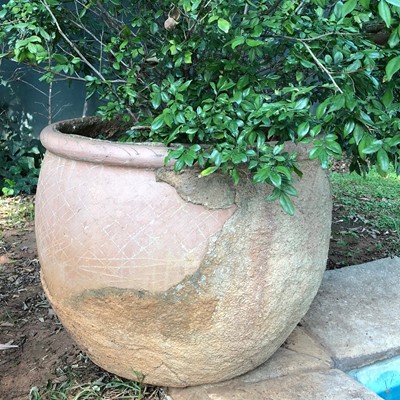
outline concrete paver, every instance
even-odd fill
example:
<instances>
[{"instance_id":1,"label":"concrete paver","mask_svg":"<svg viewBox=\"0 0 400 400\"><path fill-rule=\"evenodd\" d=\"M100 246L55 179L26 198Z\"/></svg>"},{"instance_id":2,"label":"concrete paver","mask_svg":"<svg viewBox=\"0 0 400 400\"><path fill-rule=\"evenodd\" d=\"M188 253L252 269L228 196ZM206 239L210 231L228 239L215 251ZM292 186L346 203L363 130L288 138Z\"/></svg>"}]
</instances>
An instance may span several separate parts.
<instances>
[{"instance_id":1,"label":"concrete paver","mask_svg":"<svg viewBox=\"0 0 400 400\"><path fill-rule=\"evenodd\" d=\"M368 263L326 272L320 289L309 311L302 322L307 331L325 347L332 356L336 367L342 370L349 370L400 354L400 258L387 258Z\"/></svg>"},{"instance_id":2,"label":"concrete paver","mask_svg":"<svg viewBox=\"0 0 400 400\"><path fill-rule=\"evenodd\" d=\"M327 371L307 373L266 380L261 382L249 384L244 384L237 381L233 384L229 381L222 385L208 385L183 389L172 389L169 394L173 400L377 400L381 398L371 392L339 370L330 370Z\"/></svg>"},{"instance_id":3,"label":"concrete paver","mask_svg":"<svg viewBox=\"0 0 400 400\"><path fill-rule=\"evenodd\" d=\"M259 382L263 380L307 372L325 370L329 369L333 367L333 362L326 351L305 332L301 327L297 327L278 351L272 357L259 367L231 381L237 380L244 383Z\"/></svg>"}]
</instances>

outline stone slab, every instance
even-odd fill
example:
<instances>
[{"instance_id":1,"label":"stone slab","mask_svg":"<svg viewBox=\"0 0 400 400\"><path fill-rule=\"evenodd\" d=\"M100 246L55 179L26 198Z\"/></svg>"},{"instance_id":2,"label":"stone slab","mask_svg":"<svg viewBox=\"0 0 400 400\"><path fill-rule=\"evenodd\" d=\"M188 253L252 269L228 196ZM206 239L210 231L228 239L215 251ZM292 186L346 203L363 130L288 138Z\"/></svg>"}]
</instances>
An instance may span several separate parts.
<instances>
[{"instance_id":1,"label":"stone slab","mask_svg":"<svg viewBox=\"0 0 400 400\"><path fill-rule=\"evenodd\" d=\"M244 383L254 383L269 379L281 377L292 374L331 369L333 366L333 362L328 353L300 327L296 327L294 331L274 355L259 367L243 375L233 379L230 381L236 381Z\"/></svg>"},{"instance_id":2,"label":"stone slab","mask_svg":"<svg viewBox=\"0 0 400 400\"><path fill-rule=\"evenodd\" d=\"M244 383L237 381L233 383L230 381L224 384L208 385L183 389L170 389L169 395L172 400L288 400L300 400L298 399L310 400L380 400L378 396L368 390L339 370L324 371L300 374L262 381L257 383Z\"/></svg>"},{"instance_id":3,"label":"stone slab","mask_svg":"<svg viewBox=\"0 0 400 400\"><path fill-rule=\"evenodd\" d=\"M309 333L325 347L332 356L335 363L335 367L345 371L395 356L400 354L400 258L387 258L367 263L326 272L320 289L309 311L301 323Z\"/></svg>"}]
</instances>

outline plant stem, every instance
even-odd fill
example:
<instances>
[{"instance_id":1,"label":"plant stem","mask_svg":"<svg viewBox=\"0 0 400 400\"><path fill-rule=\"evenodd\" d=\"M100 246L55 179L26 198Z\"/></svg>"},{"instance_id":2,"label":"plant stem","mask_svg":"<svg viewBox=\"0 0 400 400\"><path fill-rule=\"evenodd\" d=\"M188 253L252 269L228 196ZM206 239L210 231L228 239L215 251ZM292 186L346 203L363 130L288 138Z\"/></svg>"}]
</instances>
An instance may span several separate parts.
<instances>
[{"instance_id":1,"label":"plant stem","mask_svg":"<svg viewBox=\"0 0 400 400\"><path fill-rule=\"evenodd\" d=\"M326 73L332 82L333 84L342 95L343 93L343 92L341 88L338 85L329 71L318 59L313 52L309 45L302 40L301 39L297 39L297 41L298 41L303 44L303 45L312 57L315 62L322 71Z\"/></svg>"},{"instance_id":2,"label":"plant stem","mask_svg":"<svg viewBox=\"0 0 400 400\"><path fill-rule=\"evenodd\" d=\"M46 0L41 0L42 3L45 7L49 13L60 34L69 45L87 66L103 81L106 82L106 80L104 76L92 65L75 45L68 37L64 32L59 24L58 20L57 19L51 9Z\"/></svg>"}]
</instances>

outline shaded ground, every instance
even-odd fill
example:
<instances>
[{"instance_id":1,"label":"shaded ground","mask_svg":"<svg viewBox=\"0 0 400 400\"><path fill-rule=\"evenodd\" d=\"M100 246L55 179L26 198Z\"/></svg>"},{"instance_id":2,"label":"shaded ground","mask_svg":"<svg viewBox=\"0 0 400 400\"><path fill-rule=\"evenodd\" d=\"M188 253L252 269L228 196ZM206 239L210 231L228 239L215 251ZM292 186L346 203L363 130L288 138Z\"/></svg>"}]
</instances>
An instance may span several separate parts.
<instances>
[{"instance_id":1,"label":"shaded ground","mask_svg":"<svg viewBox=\"0 0 400 400\"><path fill-rule=\"evenodd\" d=\"M327 269L336 269L351 265L355 265L387 257L392 257L399 251L398 246L398 240L396 232L388 230L379 230L373 227L360 216L349 216L346 218L343 217L344 208L334 204L332 231L329 254L328 258Z\"/></svg>"},{"instance_id":2,"label":"shaded ground","mask_svg":"<svg viewBox=\"0 0 400 400\"><path fill-rule=\"evenodd\" d=\"M32 387L37 386L42 388L66 381L71 375L82 376L81 381L85 379L92 381L108 379L107 374L88 360L74 344L57 319L47 301L40 286L39 269L33 229L33 197L9 199L0 198L0 400L26 400ZM338 268L386 257L392 254L391 243L396 243L396 233L391 231L380 231L370 225L364 216L349 216L342 205L335 203L333 217L333 227L328 268ZM156 390L152 389L146 399L162 399L162 389Z\"/></svg>"},{"instance_id":3,"label":"shaded ground","mask_svg":"<svg viewBox=\"0 0 400 400\"><path fill-rule=\"evenodd\" d=\"M16 349L0 350L0 400L27 399L27 395L32 386L45 383L48 379L53 378L55 370L61 366L74 364L78 353L72 341L62 327L49 306L40 287L39 269L32 221L19 222L19 220L31 219L29 213L32 208L29 204L14 204L12 207L2 201L0 213L0 345L18 345Z\"/></svg>"}]
</instances>

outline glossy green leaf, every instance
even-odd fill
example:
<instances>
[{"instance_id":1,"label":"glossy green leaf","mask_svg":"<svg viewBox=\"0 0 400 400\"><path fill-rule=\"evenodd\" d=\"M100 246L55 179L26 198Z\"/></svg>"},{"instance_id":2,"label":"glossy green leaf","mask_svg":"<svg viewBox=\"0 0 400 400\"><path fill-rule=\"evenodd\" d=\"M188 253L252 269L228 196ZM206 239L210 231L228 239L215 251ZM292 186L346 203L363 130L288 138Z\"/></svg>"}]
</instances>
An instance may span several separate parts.
<instances>
[{"instance_id":1,"label":"glossy green leaf","mask_svg":"<svg viewBox=\"0 0 400 400\"><path fill-rule=\"evenodd\" d=\"M394 98L393 93L393 87L388 87L385 92L382 98L382 103L386 106L384 107L389 107L392 103Z\"/></svg>"},{"instance_id":2,"label":"glossy green leaf","mask_svg":"<svg viewBox=\"0 0 400 400\"><path fill-rule=\"evenodd\" d=\"M321 118L325 115L327 108L327 103L326 101L320 104L319 104L316 110L316 116L319 120Z\"/></svg>"},{"instance_id":3,"label":"glossy green leaf","mask_svg":"<svg viewBox=\"0 0 400 400\"><path fill-rule=\"evenodd\" d=\"M279 198L281 191L279 189L275 188L272 193L268 196L267 196L265 200L271 202L277 200Z\"/></svg>"},{"instance_id":4,"label":"glossy green leaf","mask_svg":"<svg viewBox=\"0 0 400 400\"><path fill-rule=\"evenodd\" d=\"M349 0L345 2L342 9L342 16L344 17L346 16L354 10L357 5L357 0Z\"/></svg>"},{"instance_id":5,"label":"glossy green leaf","mask_svg":"<svg viewBox=\"0 0 400 400\"><path fill-rule=\"evenodd\" d=\"M385 23L387 27L390 27L391 25L391 13L390 8L387 3L386 0L380 0L378 4L378 10L379 14Z\"/></svg>"},{"instance_id":6,"label":"glossy green leaf","mask_svg":"<svg viewBox=\"0 0 400 400\"><path fill-rule=\"evenodd\" d=\"M334 54L334 56L333 60L335 64L339 64L343 61L344 57L342 52L338 51L337 50Z\"/></svg>"},{"instance_id":7,"label":"glossy green leaf","mask_svg":"<svg viewBox=\"0 0 400 400\"><path fill-rule=\"evenodd\" d=\"M273 149L273 154L276 155L280 154L284 148L284 144L279 144L281 145L275 145Z\"/></svg>"},{"instance_id":8,"label":"glossy green leaf","mask_svg":"<svg viewBox=\"0 0 400 400\"><path fill-rule=\"evenodd\" d=\"M361 60L357 60L355 61L347 67L345 69L346 72L349 73L353 73L361 69L362 65L360 61Z\"/></svg>"},{"instance_id":9,"label":"glossy green leaf","mask_svg":"<svg viewBox=\"0 0 400 400\"><path fill-rule=\"evenodd\" d=\"M309 103L309 99L305 97L302 98L295 102L294 108L297 110L301 110L307 107L308 103Z\"/></svg>"},{"instance_id":10,"label":"glossy green leaf","mask_svg":"<svg viewBox=\"0 0 400 400\"><path fill-rule=\"evenodd\" d=\"M399 33L397 28L396 30L392 31L392 32L389 38L388 43L389 47L392 48L396 47L399 43L400 42L400 38Z\"/></svg>"},{"instance_id":11,"label":"glossy green leaf","mask_svg":"<svg viewBox=\"0 0 400 400\"><path fill-rule=\"evenodd\" d=\"M182 92L186 90L190 85L192 82L193 81L189 80L184 83L185 84L180 85L177 89L178 92Z\"/></svg>"},{"instance_id":12,"label":"glossy green leaf","mask_svg":"<svg viewBox=\"0 0 400 400\"><path fill-rule=\"evenodd\" d=\"M365 132L363 127L359 124L356 124L353 131L353 136L357 145L359 144L363 137Z\"/></svg>"},{"instance_id":13,"label":"glossy green leaf","mask_svg":"<svg viewBox=\"0 0 400 400\"><path fill-rule=\"evenodd\" d=\"M310 130L310 136L314 138L315 137L321 132L322 127L320 124L315 126Z\"/></svg>"},{"instance_id":14,"label":"glossy green leaf","mask_svg":"<svg viewBox=\"0 0 400 400\"><path fill-rule=\"evenodd\" d=\"M183 112L178 112L175 116L175 121L180 124L184 124L186 121L185 117Z\"/></svg>"},{"instance_id":15,"label":"glossy green leaf","mask_svg":"<svg viewBox=\"0 0 400 400\"><path fill-rule=\"evenodd\" d=\"M389 146L398 146L400 143L400 135L397 135L395 136L388 141Z\"/></svg>"},{"instance_id":16,"label":"glossy green leaf","mask_svg":"<svg viewBox=\"0 0 400 400\"><path fill-rule=\"evenodd\" d=\"M156 109L160 106L161 102L161 93L159 92L152 92L150 98L151 96L151 102L154 109Z\"/></svg>"},{"instance_id":17,"label":"glossy green leaf","mask_svg":"<svg viewBox=\"0 0 400 400\"><path fill-rule=\"evenodd\" d=\"M270 173L270 167L263 167L254 175L253 180L256 183L266 182L265 181L268 177Z\"/></svg>"},{"instance_id":18,"label":"glossy green leaf","mask_svg":"<svg viewBox=\"0 0 400 400\"><path fill-rule=\"evenodd\" d=\"M386 2L393 5L397 7L400 7L400 0L386 0Z\"/></svg>"},{"instance_id":19,"label":"glossy green leaf","mask_svg":"<svg viewBox=\"0 0 400 400\"><path fill-rule=\"evenodd\" d=\"M271 181L274 186L279 188L281 186L282 180L281 176L277 173L273 171L271 171L269 175L269 177Z\"/></svg>"},{"instance_id":20,"label":"glossy green leaf","mask_svg":"<svg viewBox=\"0 0 400 400\"><path fill-rule=\"evenodd\" d=\"M297 192L296 188L289 184L284 184L286 185L282 185L282 189L287 195L291 196L298 197L298 190Z\"/></svg>"},{"instance_id":21,"label":"glossy green leaf","mask_svg":"<svg viewBox=\"0 0 400 400\"><path fill-rule=\"evenodd\" d=\"M318 158L322 152L323 150L323 148L321 147L316 147L312 148L309 154L309 158L312 160Z\"/></svg>"},{"instance_id":22,"label":"glossy green leaf","mask_svg":"<svg viewBox=\"0 0 400 400\"><path fill-rule=\"evenodd\" d=\"M260 40L248 39L247 38L246 43L247 45L251 47L256 47L264 44L264 42Z\"/></svg>"},{"instance_id":23,"label":"glossy green leaf","mask_svg":"<svg viewBox=\"0 0 400 400\"><path fill-rule=\"evenodd\" d=\"M383 175L386 175L388 172L390 163L389 158L386 151L382 149L379 149L377 153L377 164L379 168L383 173Z\"/></svg>"},{"instance_id":24,"label":"glossy green leaf","mask_svg":"<svg viewBox=\"0 0 400 400\"><path fill-rule=\"evenodd\" d=\"M278 166L274 168L276 169L275 170L283 175L289 180L291 180L291 172L288 167L282 166Z\"/></svg>"},{"instance_id":25,"label":"glossy green leaf","mask_svg":"<svg viewBox=\"0 0 400 400\"><path fill-rule=\"evenodd\" d=\"M204 177L209 175L216 171L219 167L217 166L211 166L213 167L209 167L205 169L201 172L201 176L203 176Z\"/></svg>"},{"instance_id":26,"label":"glossy green leaf","mask_svg":"<svg viewBox=\"0 0 400 400\"><path fill-rule=\"evenodd\" d=\"M383 144L382 140L372 139L371 141L362 151L363 154L372 154L377 152L382 148L382 144Z\"/></svg>"},{"instance_id":27,"label":"glossy green leaf","mask_svg":"<svg viewBox=\"0 0 400 400\"><path fill-rule=\"evenodd\" d=\"M68 60L64 55L58 54L53 54L52 57L54 61L60 64L64 64L68 62Z\"/></svg>"},{"instance_id":28,"label":"glossy green leaf","mask_svg":"<svg viewBox=\"0 0 400 400\"><path fill-rule=\"evenodd\" d=\"M322 150L318 157L319 160L322 168L325 169L327 169L329 165L329 156L327 151L323 148L320 149Z\"/></svg>"},{"instance_id":29,"label":"glossy green leaf","mask_svg":"<svg viewBox=\"0 0 400 400\"><path fill-rule=\"evenodd\" d=\"M237 185L239 183L240 177L238 171L235 169L234 169L231 171L231 175L235 185Z\"/></svg>"},{"instance_id":30,"label":"glossy green leaf","mask_svg":"<svg viewBox=\"0 0 400 400\"><path fill-rule=\"evenodd\" d=\"M347 121L345 125L343 131L343 136L346 137L351 133L352 133L355 127L355 122L353 121Z\"/></svg>"},{"instance_id":31,"label":"glossy green leaf","mask_svg":"<svg viewBox=\"0 0 400 400\"><path fill-rule=\"evenodd\" d=\"M161 127L165 125L164 116L162 113L161 115L160 115L154 119L151 125L151 129L153 130L157 130L161 128Z\"/></svg>"},{"instance_id":32,"label":"glossy green leaf","mask_svg":"<svg viewBox=\"0 0 400 400\"><path fill-rule=\"evenodd\" d=\"M188 51L186 53L185 51L184 58L184 63L187 64L191 64L192 62L192 52Z\"/></svg>"},{"instance_id":33,"label":"glossy green leaf","mask_svg":"<svg viewBox=\"0 0 400 400\"><path fill-rule=\"evenodd\" d=\"M336 1L335 4L333 12L337 20L339 20L343 18L343 2L341 1Z\"/></svg>"},{"instance_id":34,"label":"glossy green leaf","mask_svg":"<svg viewBox=\"0 0 400 400\"><path fill-rule=\"evenodd\" d=\"M222 18L219 18L218 21L218 28L222 31L226 33L228 33L230 29L231 25L228 21Z\"/></svg>"},{"instance_id":35,"label":"glossy green leaf","mask_svg":"<svg viewBox=\"0 0 400 400\"><path fill-rule=\"evenodd\" d=\"M167 162L172 159L176 159L180 157L183 153L185 149L183 146L180 146L179 148L169 151L168 155L166 159Z\"/></svg>"},{"instance_id":36,"label":"glossy green leaf","mask_svg":"<svg viewBox=\"0 0 400 400\"><path fill-rule=\"evenodd\" d=\"M285 213L291 216L293 216L295 211L294 206L292 201L286 193L282 192L281 193L279 197L280 204Z\"/></svg>"},{"instance_id":37,"label":"glossy green leaf","mask_svg":"<svg viewBox=\"0 0 400 400\"><path fill-rule=\"evenodd\" d=\"M234 49L240 45L241 45L245 42L245 38L242 36L237 36L239 37L235 37L231 44L232 49Z\"/></svg>"},{"instance_id":38,"label":"glossy green leaf","mask_svg":"<svg viewBox=\"0 0 400 400\"><path fill-rule=\"evenodd\" d=\"M302 139L306 136L310 129L310 125L309 122L304 122L300 124L297 130L297 134L300 141Z\"/></svg>"},{"instance_id":39,"label":"glossy green leaf","mask_svg":"<svg viewBox=\"0 0 400 400\"><path fill-rule=\"evenodd\" d=\"M386 72L386 77L388 81L390 81L395 73L397 73L400 69L400 56L395 56L397 57L392 58L388 63L385 70Z\"/></svg>"},{"instance_id":40,"label":"glossy green leaf","mask_svg":"<svg viewBox=\"0 0 400 400\"><path fill-rule=\"evenodd\" d=\"M340 144L334 141L326 141L326 146L330 151L339 155L342 154L342 150Z\"/></svg>"}]
</instances>

